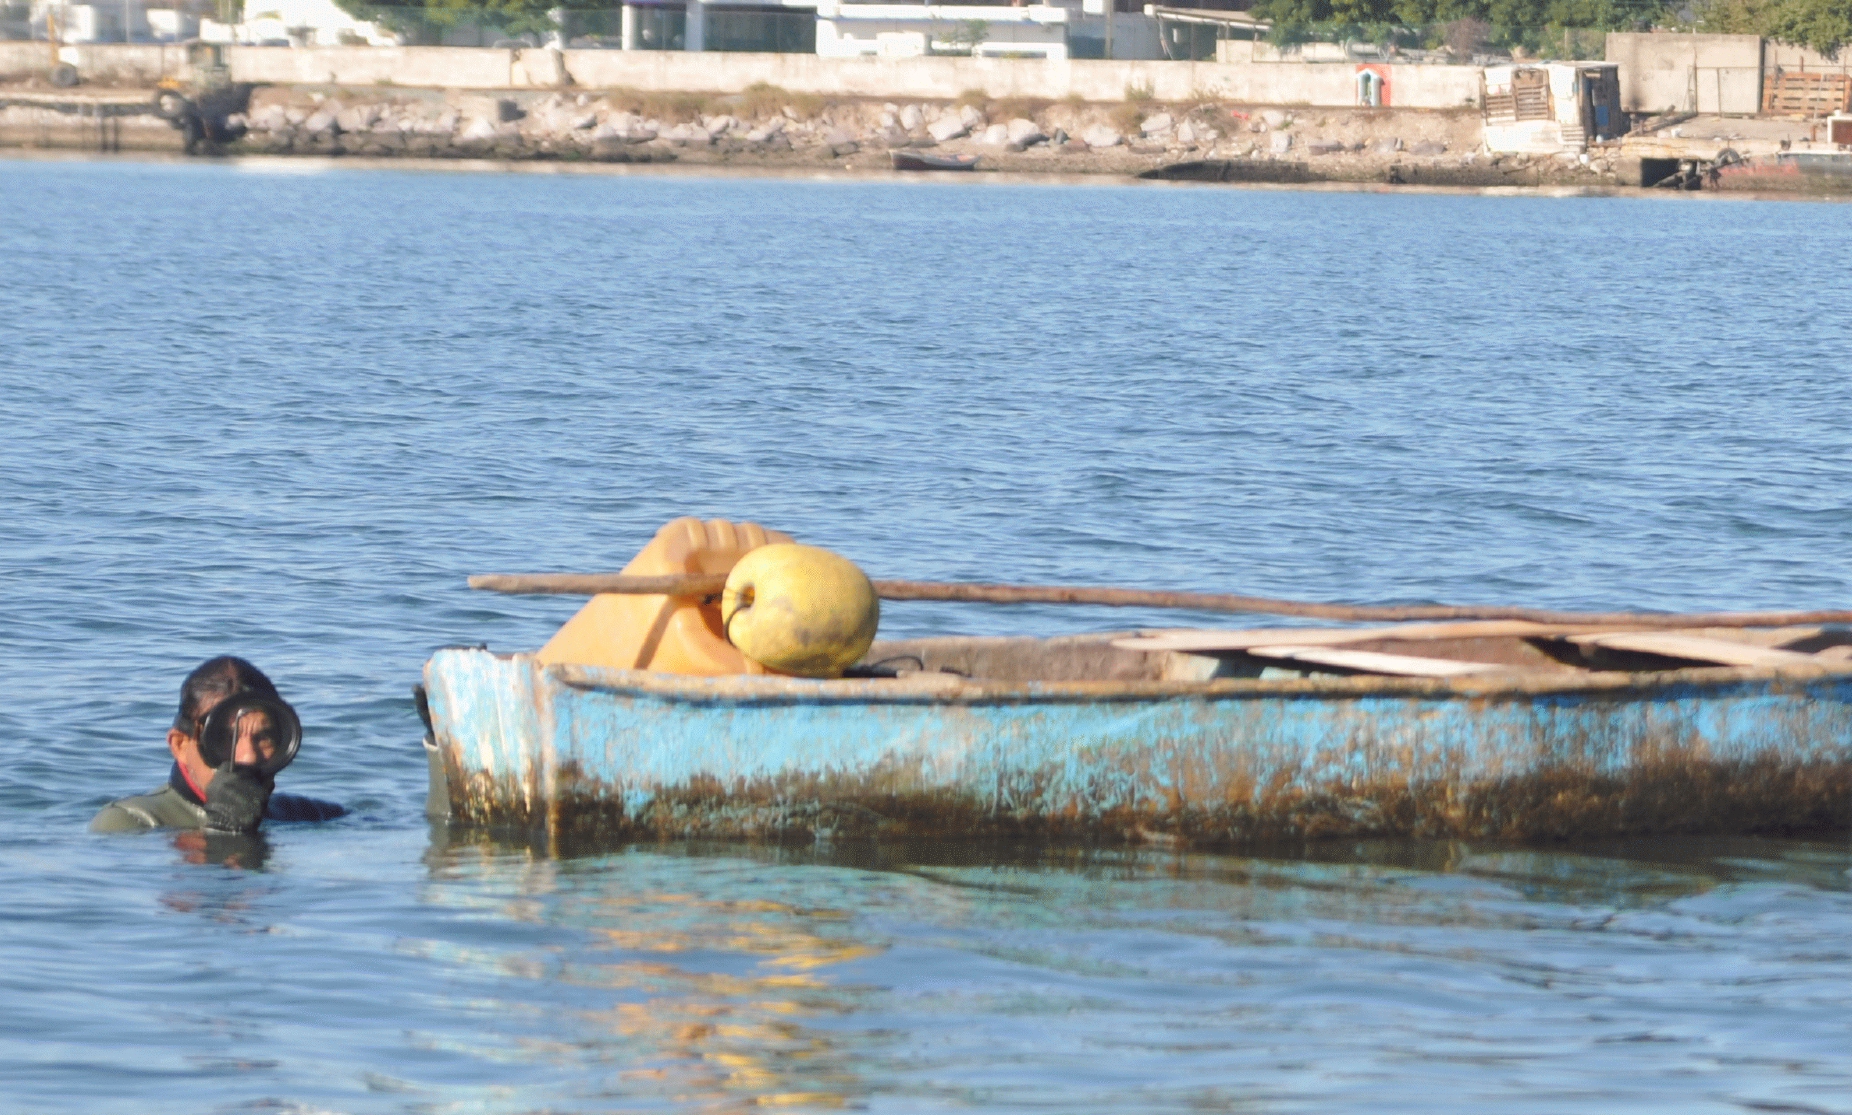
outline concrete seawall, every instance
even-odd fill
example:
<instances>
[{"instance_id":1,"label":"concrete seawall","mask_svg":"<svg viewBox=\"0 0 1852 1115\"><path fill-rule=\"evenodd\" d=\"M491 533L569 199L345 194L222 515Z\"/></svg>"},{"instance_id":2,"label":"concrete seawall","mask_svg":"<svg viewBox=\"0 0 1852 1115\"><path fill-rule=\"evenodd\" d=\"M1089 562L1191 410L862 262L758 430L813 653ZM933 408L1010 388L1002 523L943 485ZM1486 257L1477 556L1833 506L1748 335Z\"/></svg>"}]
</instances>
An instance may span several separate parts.
<instances>
[{"instance_id":1,"label":"concrete seawall","mask_svg":"<svg viewBox=\"0 0 1852 1115\"><path fill-rule=\"evenodd\" d=\"M773 85L794 93L878 99L948 99L976 91L992 98L1076 99L1098 103L1123 101L1133 89L1161 102L1208 101L1337 108L1357 105L1357 65L1346 63L1091 61L949 57L845 59L793 54L417 47L349 47L315 48L231 47L226 51L233 81L261 84L477 90L560 89L627 89L648 92L740 93L755 85ZM1481 69L1472 66L1386 65L1389 104L1401 108L1451 109L1479 106L1482 86ZM89 82L146 85L178 70L182 59L175 48L120 44L62 48L61 56ZM51 66L51 50L44 43L0 43L0 77L42 74Z\"/></svg>"},{"instance_id":2,"label":"concrete seawall","mask_svg":"<svg viewBox=\"0 0 1852 1115\"><path fill-rule=\"evenodd\" d=\"M781 171L890 172L890 151L936 149L935 154L978 157L981 170L1054 175L1095 174L1222 182L1335 182L1468 186L1601 185L1615 182L1617 166L1609 159L1495 157L1482 151L1482 124L1477 110L1281 108L1204 102L1109 104L1015 98L892 102L779 94L769 91L708 95L526 90L485 92L278 85L253 89L239 110L222 120L230 139L196 144L197 154L523 162L653 164ZM0 147L181 151L183 135L126 89L109 100L78 93L0 93Z\"/></svg>"},{"instance_id":3,"label":"concrete seawall","mask_svg":"<svg viewBox=\"0 0 1852 1115\"><path fill-rule=\"evenodd\" d=\"M184 149L184 137L158 114L149 98L132 92L102 96L0 91L0 149L13 148L99 152L140 151L177 153Z\"/></svg>"}]
</instances>

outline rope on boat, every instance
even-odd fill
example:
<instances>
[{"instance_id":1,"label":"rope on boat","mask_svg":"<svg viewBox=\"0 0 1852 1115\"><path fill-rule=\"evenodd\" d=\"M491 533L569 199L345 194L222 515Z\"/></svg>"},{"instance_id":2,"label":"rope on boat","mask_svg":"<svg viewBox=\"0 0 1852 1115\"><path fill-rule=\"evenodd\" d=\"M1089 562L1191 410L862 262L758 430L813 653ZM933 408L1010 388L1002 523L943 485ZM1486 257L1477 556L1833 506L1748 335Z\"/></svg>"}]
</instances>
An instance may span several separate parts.
<instances>
[{"instance_id":1,"label":"rope on boat","mask_svg":"<svg viewBox=\"0 0 1852 1115\"><path fill-rule=\"evenodd\" d=\"M881 599L1009 604L1071 604L1294 616L1344 622L1395 622L1491 619L1517 620L1548 624L1681 628L1704 627L1773 627L1852 622L1852 610L1733 612L1682 614L1656 613L1583 613L1510 606L1434 605L1372 606L1285 600L1242 595L1078 586L1047 586L878 580L872 583ZM594 595L603 593L704 597L718 594L726 583L726 575L634 576L607 574L488 574L469 577L469 588L508 594Z\"/></svg>"}]
</instances>

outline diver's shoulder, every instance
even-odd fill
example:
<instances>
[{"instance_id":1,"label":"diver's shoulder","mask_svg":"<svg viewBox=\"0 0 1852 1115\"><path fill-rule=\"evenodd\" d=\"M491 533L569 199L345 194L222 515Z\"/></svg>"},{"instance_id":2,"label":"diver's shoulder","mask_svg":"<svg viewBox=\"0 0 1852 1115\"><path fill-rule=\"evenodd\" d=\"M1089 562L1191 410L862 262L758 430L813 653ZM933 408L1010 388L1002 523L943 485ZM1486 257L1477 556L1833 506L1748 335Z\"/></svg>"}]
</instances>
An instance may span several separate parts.
<instances>
[{"instance_id":1,"label":"diver's shoulder","mask_svg":"<svg viewBox=\"0 0 1852 1115\"><path fill-rule=\"evenodd\" d=\"M311 822L331 820L345 815L347 811L343 805L298 795L275 792L271 797L265 811L265 818L270 821L285 822Z\"/></svg>"},{"instance_id":2,"label":"diver's shoulder","mask_svg":"<svg viewBox=\"0 0 1852 1115\"><path fill-rule=\"evenodd\" d=\"M89 827L91 832L104 833L142 831L167 827L198 827L204 822L204 810L188 801L170 786L163 786L147 793L116 800L104 806L93 819Z\"/></svg>"}]
</instances>

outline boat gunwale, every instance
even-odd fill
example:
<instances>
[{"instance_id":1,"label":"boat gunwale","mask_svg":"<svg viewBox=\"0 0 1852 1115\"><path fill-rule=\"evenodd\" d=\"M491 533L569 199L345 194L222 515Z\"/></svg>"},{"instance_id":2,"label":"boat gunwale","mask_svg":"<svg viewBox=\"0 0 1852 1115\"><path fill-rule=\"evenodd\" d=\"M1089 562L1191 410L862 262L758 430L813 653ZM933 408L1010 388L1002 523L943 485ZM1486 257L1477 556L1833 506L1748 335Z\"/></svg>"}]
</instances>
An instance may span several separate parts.
<instances>
[{"instance_id":1,"label":"boat gunwale","mask_svg":"<svg viewBox=\"0 0 1852 1115\"><path fill-rule=\"evenodd\" d=\"M1659 697L1679 691L1720 690L1754 685L1806 687L1813 683L1852 679L1852 664L1821 662L1818 666L1698 667L1652 672L1593 671L1581 674L1502 672L1436 678L1369 675L1266 679L1046 681L1027 682L966 680L954 675L924 675L949 681L930 685L906 679L809 679L761 675L695 676L566 664L540 666L529 653L476 652L523 662L567 688L691 704L971 706L1013 704L1142 703L1184 700L1318 699L1354 700L1372 697L1488 701L1580 696Z\"/></svg>"}]
</instances>

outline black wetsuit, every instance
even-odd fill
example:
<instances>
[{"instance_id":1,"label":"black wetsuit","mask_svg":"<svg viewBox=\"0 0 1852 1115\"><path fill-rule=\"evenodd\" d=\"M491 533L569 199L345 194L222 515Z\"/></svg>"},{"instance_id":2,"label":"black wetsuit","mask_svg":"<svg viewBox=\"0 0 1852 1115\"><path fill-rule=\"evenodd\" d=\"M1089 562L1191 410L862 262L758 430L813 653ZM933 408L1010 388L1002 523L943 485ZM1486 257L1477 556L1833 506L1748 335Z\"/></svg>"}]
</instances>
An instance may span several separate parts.
<instances>
[{"instance_id":1,"label":"black wetsuit","mask_svg":"<svg viewBox=\"0 0 1852 1115\"><path fill-rule=\"evenodd\" d=\"M102 833L171 828L197 829L206 827L207 816L204 804L188 782L179 765L174 763L166 786L145 794L121 799L104 806L90 824L90 831ZM342 805L295 795L276 793L270 797L264 813L264 820L278 822L323 821L344 815L346 811Z\"/></svg>"}]
</instances>

